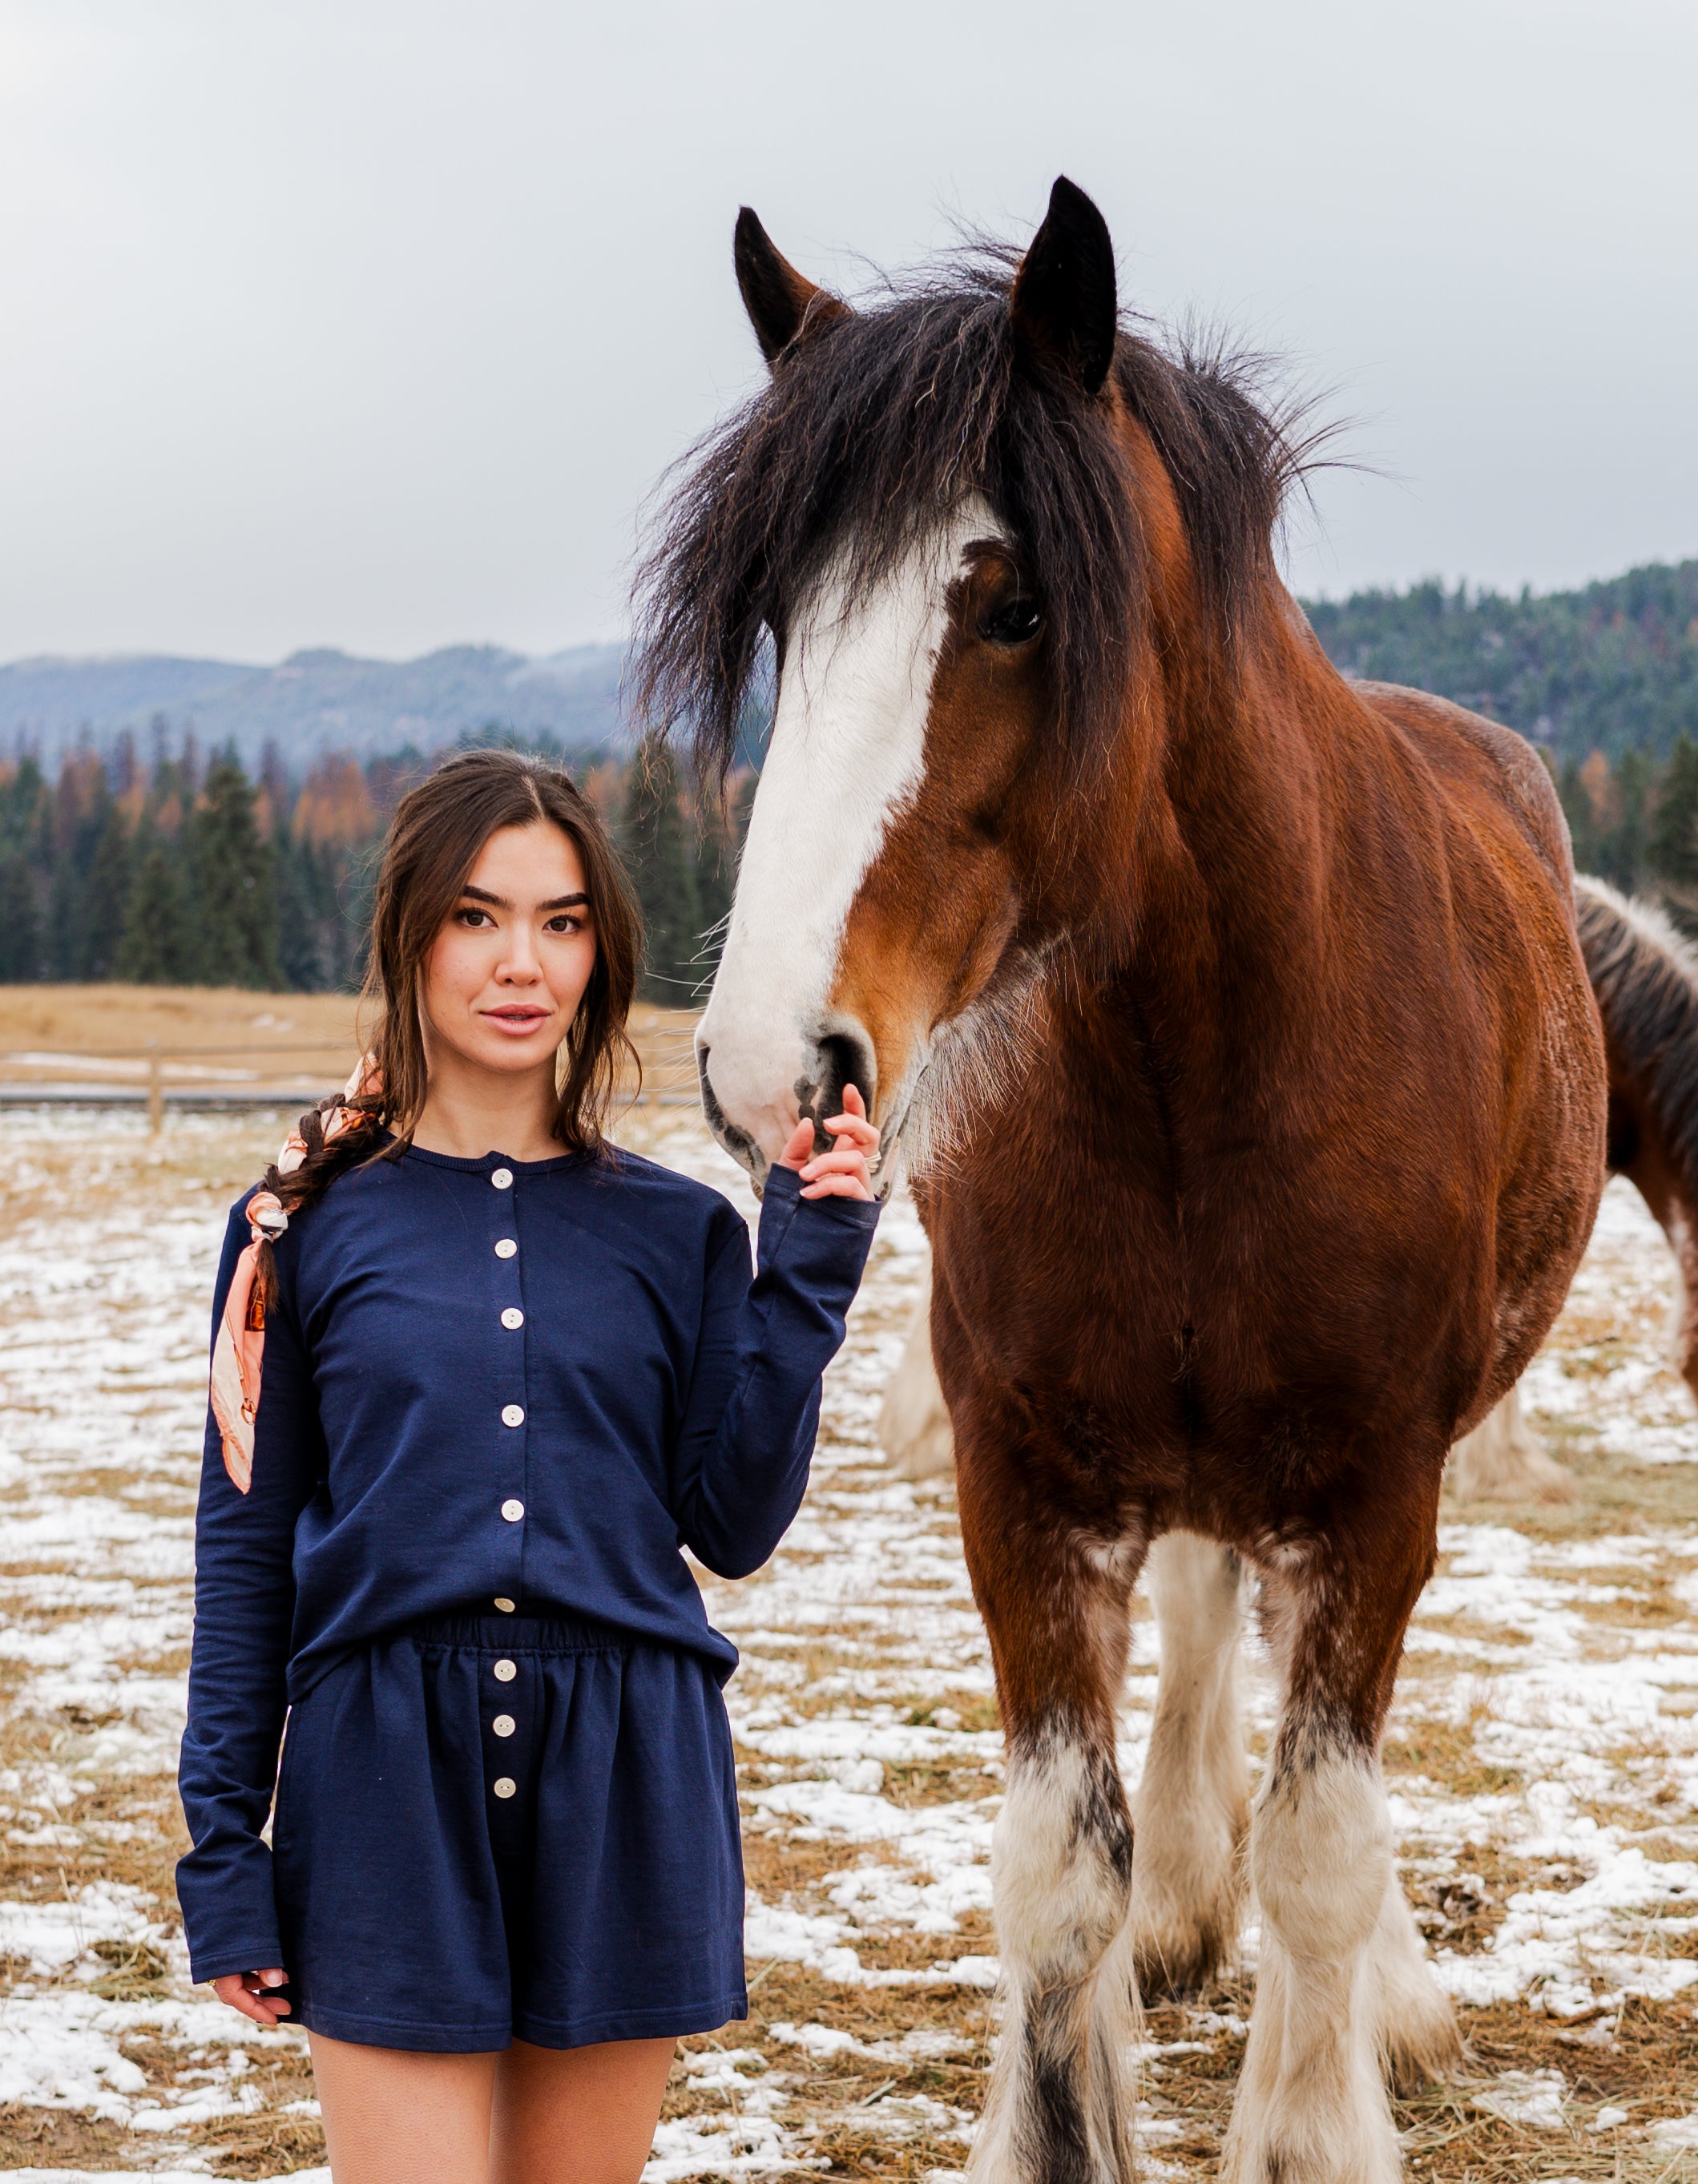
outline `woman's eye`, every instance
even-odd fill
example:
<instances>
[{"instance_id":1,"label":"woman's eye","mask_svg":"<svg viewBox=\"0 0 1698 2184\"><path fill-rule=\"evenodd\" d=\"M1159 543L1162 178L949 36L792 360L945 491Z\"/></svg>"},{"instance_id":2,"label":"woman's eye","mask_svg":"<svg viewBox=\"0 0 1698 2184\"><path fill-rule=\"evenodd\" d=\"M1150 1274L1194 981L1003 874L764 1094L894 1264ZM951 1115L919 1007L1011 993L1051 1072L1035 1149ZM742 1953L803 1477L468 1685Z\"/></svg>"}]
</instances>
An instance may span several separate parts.
<instances>
[{"instance_id":1,"label":"woman's eye","mask_svg":"<svg viewBox=\"0 0 1698 2184\"><path fill-rule=\"evenodd\" d=\"M571 913L562 913L548 920L545 930L554 934L570 936L583 930L583 919Z\"/></svg>"},{"instance_id":2,"label":"woman's eye","mask_svg":"<svg viewBox=\"0 0 1698 2184\"><path fill-rule=\"evenodd\" d=\"M458 913L459 921L464 925L473 929L493 922L484 910L467 906L461 909Z\"/></svg>"},{"instance_id":3,"label":"woman's eye","mask_svg":"<svg viewBox=\"0 0 1698 2184\"><path fill-rule=\"evenodd\" d=\"M993 609L979 623L980 635L989 643L1010 646L1022 645L1031 641L1042 628L1043 618L1041 608L1034 599L1018 596Z\"/></svg>"}]
</instances>

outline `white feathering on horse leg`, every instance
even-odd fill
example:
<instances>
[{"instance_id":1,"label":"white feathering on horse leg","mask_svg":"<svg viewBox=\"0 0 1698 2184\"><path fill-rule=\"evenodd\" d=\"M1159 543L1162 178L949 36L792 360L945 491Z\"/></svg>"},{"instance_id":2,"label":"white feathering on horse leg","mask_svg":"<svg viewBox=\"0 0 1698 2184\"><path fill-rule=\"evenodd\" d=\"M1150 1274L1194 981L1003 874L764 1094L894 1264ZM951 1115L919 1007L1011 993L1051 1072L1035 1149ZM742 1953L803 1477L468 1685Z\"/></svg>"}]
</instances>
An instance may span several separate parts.
<instances>
[{"instance_id":1,"label":"white feathering on horse leg","mask_svg":"<svg viewBox=\"0 0 1698 2184\"><path fill-rule=\"evenodd\" d=\"M1393 1865L1388 1860L1385 1890L1371 1952L1377 1992L1375 2021L1383 2073L1395 2090L1410 2094L1450 2073L1461 2059L1461 2043L1451 2003L1436 1981L1423 1942Z\"/></svg>"},{"instance_id":2,"label":"white feathering on horse leg","mask_svg":"<svg viewBox=\"0 0 1698 2184\"><path fill-rule=\"evenodd\" d=\"M1361 1755L1294 1759L1283 1766L1276 1751L1275 1765L1252 1822L1252 1866L1263 1919L1255 2003L1222 2167L1222 2184L1396 2184L1402 2162L1382 2072L1376 2020L1379 1991L1375 1952L1391 1869L1389 1821L1377 1768Z\"/></svg>"},{"instance_id":3,"label":"white feathering on horse leg","mask_svg":"<svg viewBox=\"0 0 1698 2184\"><path fill-rule=\"evenodd\" d=\"M1155 1717L1143 1777L1133 1800L1135 1841L1130 1924L1142 1996L1194 1991L1229 1957L1236 1942L1245 1897L1243 1850L1249 1819L1249 1769L1241 1724L1239 1681L1242 1574L1233 1551L1190 1534L1172 1532L1153 1545L1145 1567L1160 1634L1160 1670Z\"/></svg>"},{"instance_id":4,"label":"white feathering on horse leg","mask_svg":"<svg viewBox=\"0 0 1698 2184\"><path fill-rule=\"evenodd\" d=\"M1545 1451L1524 1418L1517 1382L1476 1428L1455 1445L1449 1457L1447 1484L1457 1499L1560 1502L1573 1499L1578 1489L1569 1474Z\"/></svg>"},{"instance_id":5,"label":"white feathering on horse leg","mask_svg":"<svg viewBox=\"0 0 1698 2184\"><path fill-rule=\"evenodd\" d=\"M1070 2109L1088 2150L1090 2184L1131 2184L1133 2093L1129 2052L1140 2025L1126 1939L1127 1820L1111 1753L1096 1752L1082 1741L1055 1735L1010 1753L1007 1793L994 1838L991 1872L1004 1986L1001 2034L983 2120L968 2165L969 2176L987 2184L1037 2184L1061 2115Z\"/></svg>"}]
</instances>

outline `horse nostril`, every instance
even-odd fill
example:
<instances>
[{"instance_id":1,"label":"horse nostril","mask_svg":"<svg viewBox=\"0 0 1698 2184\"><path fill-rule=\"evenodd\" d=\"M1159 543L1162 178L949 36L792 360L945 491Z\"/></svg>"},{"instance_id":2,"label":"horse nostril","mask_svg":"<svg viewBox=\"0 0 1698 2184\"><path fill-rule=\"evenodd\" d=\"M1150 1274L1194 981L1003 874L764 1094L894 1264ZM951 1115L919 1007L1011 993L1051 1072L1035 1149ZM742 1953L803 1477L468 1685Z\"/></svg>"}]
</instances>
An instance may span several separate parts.
<instances>
[{"instance_id":1,"label":"horse nostril","mask_svg":"<svg viewBox=\"0 0 1698 2184\"><path fill-rule=\"evenodd\" d=\"M827 1117L842 1112L843 1088L852 1082L861 1094L869 1114L872 1111L876 1089L876 1063L869 1041L859 1032L839 1031L822 1037L818 1045L819 1071L813 1103L816 1149L827 1150L830 1142L818 1126Z\"/></svg>"}]
</instances>

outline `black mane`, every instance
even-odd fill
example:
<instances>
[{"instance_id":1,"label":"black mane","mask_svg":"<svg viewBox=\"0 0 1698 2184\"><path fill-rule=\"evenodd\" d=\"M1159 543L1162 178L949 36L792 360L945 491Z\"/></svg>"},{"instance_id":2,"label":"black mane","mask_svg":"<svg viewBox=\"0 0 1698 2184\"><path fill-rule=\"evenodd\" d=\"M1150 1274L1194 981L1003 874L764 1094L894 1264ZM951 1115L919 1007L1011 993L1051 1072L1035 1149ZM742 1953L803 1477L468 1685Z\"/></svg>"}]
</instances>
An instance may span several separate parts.
<instances>
[{"instance_id":1,"label":"black mane","mask_svg":"<svg viewBox=\"0 0 1698 2184\"><path fill-rule=\"evenodd\" d=\"M1112 733L1142 599L1137 508L1102 406L1059 375L1017 359L1009 305L1014 259L988 251L953 269L948 276L829 323L794 345L765 388L688 456L638 581L637 710L651 727L687 728L705 772L722 772L732 751L765 630L780 632L798 593L832 554L847 552L852 596L885 574L921 525L938 520L968 491L982 493L1008 530L1025 577L1044 602L1058 729L1082 749ZM1244 605L1272 564L1272 536L1285 492L1306 462L1295 414L1263 403L1257 361L1181 344L1173 353L1122 325L1112 367L1122 398L1151 436L1174 482L1204 601L1220 638L1229 643Z\"/></svg>"},{"instance_id":2,"label":"black mane","mask_svg":"<svg viewBox=\"0 0 1698 2184\"><path fill-rule=\"evenodd\" d=\"M1604 883L1578 874L1575 885L1578 933L1592 986L1618 1063L1661 1133L1684 1191L1698 1197L1698 965L1691 948L1652 907L1623 898ZM1610 1166L1624 1167L1634 1157L1635 1145L1610 1146Z\"/></svg>"}]
</instances>

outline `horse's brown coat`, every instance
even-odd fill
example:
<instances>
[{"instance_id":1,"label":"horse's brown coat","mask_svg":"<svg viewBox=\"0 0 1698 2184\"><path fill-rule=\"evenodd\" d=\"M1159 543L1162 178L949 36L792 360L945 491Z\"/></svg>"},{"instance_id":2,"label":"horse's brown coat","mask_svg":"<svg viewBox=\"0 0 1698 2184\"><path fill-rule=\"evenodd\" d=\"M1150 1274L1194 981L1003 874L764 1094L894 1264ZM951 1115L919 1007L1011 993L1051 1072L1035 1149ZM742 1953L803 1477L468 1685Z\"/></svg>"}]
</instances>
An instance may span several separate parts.
<instances>
[{"instance_id":1,"label":"horse's brown coat","mask_svg":"<svg viewBox=\"0 0 1698 2184\"><path fill-rule=\"evenodd\" d=\"M1104 1580L1075 1583L1082 1543L1136 1542L1178 1525L1224 1540L1257 1561L1312 1545L1374 1575L1339 1702L1363 1739L1377 1736L1407 1611L1428 1571L1445 1453L1516 1379L1559 1307L1593 1219L1602 1167L1602 1067L1596 1017L1573 933L1566 828L1544 771L1517 737L1435 699L1344 683L1270 580L1229 682L1192 603L1183 536L1145 436L1121 420L1146 511L1156 612L1131 677L1122 739L1097 778L1072 788L1044 747L1040 660L994 652L970 633L1012 566L988 546L960 593L933 686L926 781L865 883L843 945L833 1005L871 1031L883 1084L900 1078L908 1042L985 997L1011 955L1056 950L1028 1075L1010 1098L984 1101L941 1179L919 1186L937 1259L934 1345L955 1429L969 1560L990 1621L1010 1725L1044 1717L1061 1697L1044 1631L1094 1619ZM1101 1723L1112 1691L1081 1646L1067 1701Z\"/></svg>"}]
</instances>

